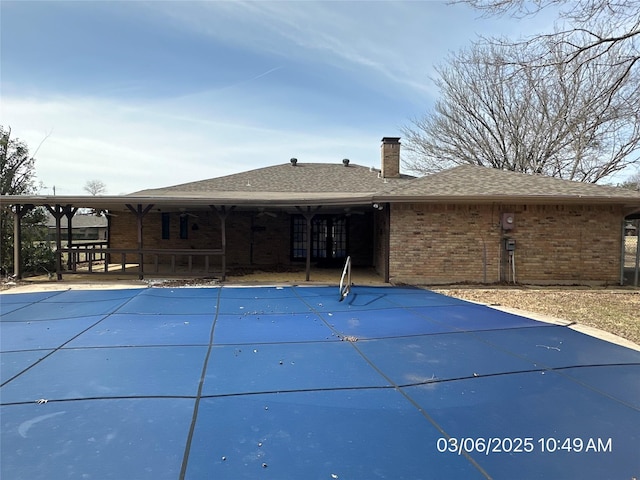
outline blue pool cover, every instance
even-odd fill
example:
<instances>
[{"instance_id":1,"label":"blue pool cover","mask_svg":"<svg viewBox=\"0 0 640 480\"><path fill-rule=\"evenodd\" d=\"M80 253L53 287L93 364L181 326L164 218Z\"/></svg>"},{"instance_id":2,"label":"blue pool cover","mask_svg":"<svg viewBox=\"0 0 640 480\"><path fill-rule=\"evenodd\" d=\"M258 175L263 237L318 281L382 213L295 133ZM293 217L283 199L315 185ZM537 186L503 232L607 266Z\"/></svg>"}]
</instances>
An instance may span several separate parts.
<instances>
[{"instance_id":1,"label":"blue pool cover","mask_svg":"<svg viewBox=\"0 0 640 480\"><path fill-rule=\"evenodd\" d=\"M640 352L589 337L566 327L548 324L416 288L356 287L342 303L336 287L279 287L153 288L92 291L75 290L1 295L0 478L5 479L324 479L640 479Z\"/></svg>"}]
</instances>

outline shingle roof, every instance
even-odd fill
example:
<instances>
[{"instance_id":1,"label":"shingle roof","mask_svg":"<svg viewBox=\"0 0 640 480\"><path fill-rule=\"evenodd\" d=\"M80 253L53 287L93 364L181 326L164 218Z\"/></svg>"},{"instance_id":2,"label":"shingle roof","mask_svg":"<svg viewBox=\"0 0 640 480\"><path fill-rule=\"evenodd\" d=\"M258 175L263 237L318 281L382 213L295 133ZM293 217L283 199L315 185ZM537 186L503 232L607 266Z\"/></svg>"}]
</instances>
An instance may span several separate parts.
<instances>
[{"instance_id":1,"label":"shingle roof","mask_svg":"<svg viewBox=\"0 0 640 480\"><path fill-rule=\"evenodd\" d=\"M609 199L629 200L635 203L640 201L640 193L623 188L571 181L538 175L525 174L472 165L464 165L423 177L395 186L382 195L385 200L422 199L475 199L479 198L494 199L520 198L539 199L554 197L556 199L585 199L602 200Z\"/></svg>"},{"instance_id":2,"label":"shingle roof","mask_svg":"<svg viewBox=\"0 0 640 480\"><path fill-rule=\"evenodd\" d=\"M373 194L415 178L404 174L400 179L387 179L379 178L378 170L353 164L346 167L342 164L314 163L298 163L297 165L285 164L267 167L231 175L162 188L139 191L131 194L133 196L189 196L206 197L208 193L215 197L228 192L230 198L240 194L246 198L251 197L261 198L272 197L274 193L280 193L290 198L291 194L328 193L339 195L358 193Z\"/></svg>"},{"instance_id":3,"label":"shingle roof","mask_svg":"<svg viewBox=\"0 0 640 480\"><path fill-rule=\"evenodd\" d=\"M419 178L404 175L396 179L380 179L378 170L353 164L346 167L341 164L311 163L299 163L295 166L285 164L253 170L237 174L162 188L145 190L122 196L49 197L45 196L0 196L0 205L25 204L72 204L95 208L125 209L125 205L132 203L174 206L232 205L258 206L327 205L339 206L386 202L428 202L469 203L504 202L621 204L640 212L640 192L615 187L582 183L535 175L529 175L470 165L462 166ZM79 225L74 218L74 227Z\"/></svg>"}]
</instances>

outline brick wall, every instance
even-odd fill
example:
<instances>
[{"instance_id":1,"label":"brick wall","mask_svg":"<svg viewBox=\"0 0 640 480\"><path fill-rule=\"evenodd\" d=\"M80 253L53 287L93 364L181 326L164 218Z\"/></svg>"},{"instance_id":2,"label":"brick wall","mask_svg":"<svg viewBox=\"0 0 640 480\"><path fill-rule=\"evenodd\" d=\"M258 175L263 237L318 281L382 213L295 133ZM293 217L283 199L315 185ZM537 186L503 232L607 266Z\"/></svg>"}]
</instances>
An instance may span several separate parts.
<instances>
[{"instance_id":1,"label":"brick wall","mask_svg":"<svg viewBox=\"0 0 640 480\"><path fill-rule=\"evenodd\" d=\"M387 261L387 238L389 227L387 219L387 210L378 211L377 209L374 213L374 218L373 257L373 265L377 274L384 278L386 272L385 265Z\"/></svg>"},{"instance_id":2,"label":"brick wall","mask_svg":"<svg viewBox=\"0 0 640 480\"><path fill-rule=\"evenodd\" d=\"M280 213L275 218L267 215L260 216L247 212L234 212L229 213L226 220L227 266L232 267L236 265L246 266L251 264L269 266L289 264L289 237L290 223L288 215ZM217 214L212 211L201 211L189 216L187 238L180 239L180 217L178 213L172 213L170 219L170 239L162 239L162 221L160 213L150 212L143 219L143 247L150 249L218 249L222 247L221 223ZM111 248L137 248L137 225L135 215L123 213L112 219ZM186 256L177 260L181 265L188 261ZM199 258L194 261L194 265L202 264L205 259ZM111 261L118 262L120 258L116 257ZM152 263L152 257L145 260ZM137 260L132 256L132 262Z\"/></svg>"},{"instance_id":3,"label":"brick wall","mask_svg":"<svg viewBox=\"0 0 640 480\"><path fill-rule=\"evenodd\" d=\"M245 261L253 265L263 266L290 265L290 234L291 224L290 215L283 213L278 213L276 218L266 215L254 217L252 241L247 248L252 249L252 258L250 263L248 257L238 259L239 264ZM240 217L238 220L236 236L242 236L242 221L246 223L247 219L240 220ZM228 238L231 238L234 234L227 227ZM235 244L231 244L228 240L228 247L235 246ZM236 229L231 227L232 231Z\"/></svg>"},{"instance_id":4,"label":"brick wall","mask_svg":"<svg viewBox=\"0 0 640 480\"><path fill-rule=\"evenodd\" d=\"M515 259L516 279L519 283L546 284L560 283L569 284L595 283L612 284L619 282L622 208L613 206L516 205L466 205L396 204L391 209L390 270L391 281L418 284L456 283L460 282L492 283L511 278L507 272L507 255L504 249L504 237L508 236L516 241ZM515 228L507 233L502 230L500 222L502 212L515 213Z\"/></svg>"},{"instance_id":5,"label":"brick wall","mask_svg":"<svg viewBox=\"0 0 640 480\"><path fill-rule=\"evenodd\" d=\"M348 253L351 257L353 266L372 266L374 228L373 225L373 217L372 213L368 212L363 215L352 214L349 218L349 246Z\"/></svg>"},{"instance_id":6,"label":"brick wall","mask_svg":"<svg viewBox=\"0 0 640 480\"><path fill-rule=\"evenodd\" d=\"M270 215L259 215L254 212L243 212L233 211L227 215L226 225L227 247L227 267L240 266L273 267L291 264L290 252L291 216L285 213L280 212L274 217ZM188 219L188 239L180 239L180 217L178 213L172 213L170 219L170 239L162 239L162 216L158 211L149 213L144 217L143 228L143 246L147 249L221 249L221 237L220 220L214 211L194 212ZM373 246L373 232L372 215L368 213L364 215L353 214L349 218L349 252L354 266L368 266L372 264ZM112 219L111 248L137 249L137 225L135 216L128 213L122 213ZM194 266L203 265L205 260L200 257L194 257ZM188 260L186 255L177 259L178 264L186 265ZM120 262L119 256L113 255L112 263ZM154 257L148 256L144 261L150 263L154 262ZM133 255L127 259L131 262L136 262L138 258ZM304 260L296 263L304 266ZM167 257L160 262L168 262ZM195 223L197 230L192 230Z\"/></svg>"}]
</instances>

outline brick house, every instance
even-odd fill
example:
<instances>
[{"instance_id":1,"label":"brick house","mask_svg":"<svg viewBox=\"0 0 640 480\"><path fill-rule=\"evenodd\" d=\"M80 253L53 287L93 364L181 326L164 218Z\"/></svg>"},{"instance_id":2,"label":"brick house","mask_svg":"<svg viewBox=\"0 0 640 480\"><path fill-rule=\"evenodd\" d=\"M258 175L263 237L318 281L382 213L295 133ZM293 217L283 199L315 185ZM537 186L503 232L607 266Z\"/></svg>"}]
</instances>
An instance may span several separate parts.
<instances>
[{"instance_id":1,"label":"brick house","mask_svg":"<svg viewBox=\"0 0 640 480\"><path fill-rule=\"evenodd\" d=\"M109 210L109 253L112 264L137 262L139 275L179 270L196 276L235 267L259 269L300 266L309 270L311 265L332 267L342 265L348 254L355 266L372 266L385 281L415 284L516 282L538 284L614 284L623 281L622 246L625 219L640 212L640 193L618 188L496 170L469 165L418 178L400 173L400 138L387 137L382 140L380 169L355 165L347 160L334 163L305 163L292 158L289 163L248 171L243 173L113 197L37 197L3 198L3 205L47 204L55 217L70 217L75 206Z\"/></svg>"},{"instance_id":2,"label":"brick house","mask_svg":"<svg viewBox=\"0 0 640 480\"><path fill-rule=\"evenodd\" d=\"M413 283L419 282L434 283L514 281L533 284L616 284L621 280L621 239L624 234L625 217L638 212L639 193L614 187L595 185L467 165L417 179L409 184L378 197L378 201L391 202L390 261L391 280Z\"/></svg>"}]
</instances>

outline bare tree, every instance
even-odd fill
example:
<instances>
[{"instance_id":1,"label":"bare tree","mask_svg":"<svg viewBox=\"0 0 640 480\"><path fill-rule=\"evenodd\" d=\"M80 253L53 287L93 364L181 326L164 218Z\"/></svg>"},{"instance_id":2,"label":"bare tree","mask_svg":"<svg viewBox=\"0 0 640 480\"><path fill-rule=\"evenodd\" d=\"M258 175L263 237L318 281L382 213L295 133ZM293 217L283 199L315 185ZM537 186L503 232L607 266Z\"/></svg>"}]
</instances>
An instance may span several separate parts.
<instances>
[{"instance_id":1,"label":"bare tree","mask_svg":"<svg viewBox=\"0 0 640 480\"><path fill-rule=\"evenodd\" d=\"M567 59L571 59L601 45L611 45L624 43L628 45L634 44L640 36L640 10L637 0L474 0L454 0L450 3L464 3L484 12L486 16L497 16L509 14L517 18L533 16L550 7L556 7L561 25L554 33L539 35L533 38L545 38L554 37L556 41L565 43L573 48L567 51ZM588 34L576 42L574 34ZM635 60L638 61L638 51L635 44L632 48L635 52Z\"/></svg>"},{"instance_id":2,"label":"bare tree","mask_svg":"<svg viewBox=\"0 0 640 480\"><path fill-rule=\"evenodd\" d=\"M640 161L634 154L640 140L640 106L637 83L628 78L619 84L614 95L604 93L625 66L613 67L605 62L589 62L577 70L561 61L567 50L559 44L546 45L555 60L549 69L521 67L531 52L527 45L503 45L479 44L450 57L446 65L436 68L439 76L435 81L440 90L441 97L432 111L403 129L405 148L410 156L404 160L406 168L419 173L429 173L460 164L476 164L500 169L541 174L586 182L595 182ZM609 61L618 54L616 46L602 58Z\"/></svg>"},{"instance_id":3,"label":"bare tree","mask_svg":"<svg viewBox=\"0 0 640 480\"><path fill-rule=\"evenodd\" d=\"M102 181L93 179L95 180L90 180L85 183L84 190L89 194L94 196L103 194L107 191L106 185Z\"/></svg>"},{"instance_id":4,"label":"bare tree","mask_svg":"<svg viewBox=\"0 0 640 480\"><path fill-rule=\"evenodd\" d=\"M621 187L633 190L640 191L640 170L628 177L627 180L619 185Z\"/></svg>"},{"instance_id":5,"label":"bare tree","mask_svg":"<svg viewBox=\"0 0 640 480\"><path fill-rule=\"evenodd\" d=\"M576 69L589 62L607 62L616 67L619 75L611 80L610 91L614 92L620 82L624 82L628 76L637 71L640 64L640 8L636 0L454 0L452 3L466 3L490 16L509 14L521 18L535 15L544 9L555 8L558 13L558 21L554 32L536 35L516 42L510 39L484 39L490 43L512 45L517 43L528 46L531 54L522 65L530 67L545 68L559 61L571 66ZM562 47L564 56L556 59L548 48L549 45ZM616 58L606 55L614 46L619 54Z\"/></svg>"}]
</instances>

